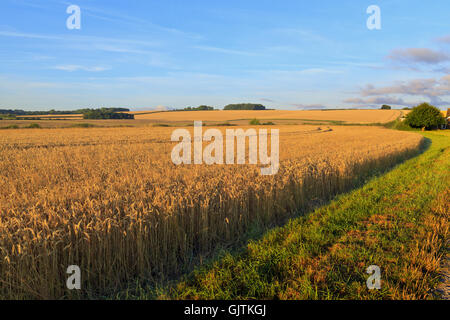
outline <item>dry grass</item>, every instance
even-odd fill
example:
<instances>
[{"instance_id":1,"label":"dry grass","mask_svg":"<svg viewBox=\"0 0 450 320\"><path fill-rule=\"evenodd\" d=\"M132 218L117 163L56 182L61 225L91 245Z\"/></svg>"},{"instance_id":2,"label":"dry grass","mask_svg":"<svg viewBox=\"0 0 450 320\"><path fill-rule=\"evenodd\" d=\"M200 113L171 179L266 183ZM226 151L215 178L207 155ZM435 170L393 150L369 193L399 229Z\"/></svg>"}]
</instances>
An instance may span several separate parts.
<instances>
[{"instance_id":1,"label":"dry grass","mask_svg":"<svg viewBox=\"0 0 450 320\"><path fill-rule=\"evenodd\" d=\"M280 172L274 176L260 176L258 166L174 166L170 160L170 153L174 145L170 140L171 128L148 128L37 129L3 131L0 137L0 258L0 298L62 298L72 294L65 289L66 269L68 265L79 265L83 273L83 294L99 294L116 290L135 277L151 278L158 281L191 268L194 258L213 252L217 245L232 243L256 223L269 224L285 220L300 209L308 207L312 200L326 200L354 185L356 178L378 168L387 167L398 161L399 157L416 150L423 138L413 133L392 131L380 128L352 127L332 127L333 131L321 130L312 126L286 126L280 127Z\"/></svg>"}]
</instances>

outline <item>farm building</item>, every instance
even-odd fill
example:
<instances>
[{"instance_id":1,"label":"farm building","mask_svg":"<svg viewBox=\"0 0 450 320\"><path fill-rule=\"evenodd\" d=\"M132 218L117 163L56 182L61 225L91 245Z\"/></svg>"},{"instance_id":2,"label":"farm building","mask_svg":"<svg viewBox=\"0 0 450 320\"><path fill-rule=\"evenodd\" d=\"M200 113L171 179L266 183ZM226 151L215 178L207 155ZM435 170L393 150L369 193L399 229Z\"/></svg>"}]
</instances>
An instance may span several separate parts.
<instances>
[{"instance_id":1,"label":"farm building","mask_svg":"<svg viewBox=\"0 0 450 320\"><path fill-rule=\"evenodd\" d=\"M447 122L444 126L444 128L449 129L450 129L450 108L448 108L446 113L445 111L441 112L443 113L445 118L446 118Z\"/></svg>"}]
</instances>

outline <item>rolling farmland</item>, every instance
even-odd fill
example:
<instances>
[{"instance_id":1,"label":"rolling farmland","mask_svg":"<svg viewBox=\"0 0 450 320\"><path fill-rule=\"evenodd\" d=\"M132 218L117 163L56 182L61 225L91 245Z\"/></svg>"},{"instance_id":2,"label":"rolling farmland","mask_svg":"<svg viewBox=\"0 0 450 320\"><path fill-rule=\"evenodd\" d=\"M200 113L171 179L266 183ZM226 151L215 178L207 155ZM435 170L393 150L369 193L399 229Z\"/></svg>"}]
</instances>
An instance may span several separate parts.
<instances>
[{"instance_id":1,"label":"rolling farmland","mask_svg":"<svg viewBox=\"0 0 450 320\"><path fill-rule=\"evenodd\" d=\"M81 126L114 127L121 127L125 126L136 127L141 127L158 125L179 126L185 126L192 125L192 121L201 120L208 125L248 125L250 119L258 119L264 122L272 122L278 125L316 125L355 124L368 125L376 123L383 124L394 121L408 112L401 110L337 110L315 111L296 111L274 110L255 111L213 110L211 111L136 111L126 112L134 115L136 120L97 120L83 119L83 115L79 114L69 114L29 116L18 116L16 120L0 120L0 129L12 126L23 128L32 124L37 124L43 128L67 128Z\"/></svg>"},{"instance_id":2,"label":"rolling farmland","mask_svg":"<svg viewBox=\"0 0 450 320\"><path fill-rule=\"evenodd\" d=\"M280 120L289 121L301 120L324 121L338 121L352 123L384 123L396 120L404 112L400 110L351 110L303 111L275 110L253 111L215 110L213 111L194 111L172 112L155 112L151 113L139 112L134 113L136 119L142 119L158 121L192 121L196 120L211 121L234 121L247 120L255 118L263 120Z\"/></svg>"},{"instance_id":3,"label":"rolling farmland","mask_svg":"<svg viewBox=\"0 0 450 320\"><path fill-rule=\"evenodd\" d=\"M2 0L0 95L0 302L3 308L10 303L13 316L37 308L17 308L26 300L103 301L96 312L123 310L122 300L139 300L132 306L173 319L282 318L310 310L317 317L341 306L348 312L348 300L450 300L450 60L449 1L344 1L130 1L82 0L71 3L64 1Z\"/></svg>"}]
</instances>

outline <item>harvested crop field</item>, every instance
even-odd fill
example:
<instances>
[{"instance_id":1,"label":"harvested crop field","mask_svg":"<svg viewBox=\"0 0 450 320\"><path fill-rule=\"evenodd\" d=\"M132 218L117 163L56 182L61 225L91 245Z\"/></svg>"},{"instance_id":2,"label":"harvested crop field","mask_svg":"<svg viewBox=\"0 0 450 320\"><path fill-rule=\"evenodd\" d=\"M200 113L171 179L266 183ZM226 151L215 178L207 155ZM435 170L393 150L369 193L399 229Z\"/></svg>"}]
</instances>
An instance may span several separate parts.
<instances>
[{"instance_id":1,"label":"harvested crop field","mask_svg":"<svg viewBox=\"0 0 450 320\"><path fill-rule=\"evenodd\" d=\"M405 110L337 110L315 111L290 111L276 110L254 111L212 110L214 111L138 111L124 112L135 115L135 120L124 119L120 120L114 119L97 120L83 119L82 115L73 114L61 115L29 116L19 116L14 120L0 120L0 129L7 129L12 127L25 128L32 124L37 124L43 128L64 128L90 126L103 127L119 127L130 126L137 127L161 125L174 126L183 126L192 125L192 121L201 120L208 125L235 125L243 126L248 125L250 120L257 119L264 123L271 122L277 125L310 125L371 124L381 124L393 121L405 114Z\"/></svg>"},{"instance_id":2,"label":"harvested crop field","mask_svg":"<svg viewBox=\"0 0 450 320\"><path fill-rule=\"evenodd\" d=\"M415 133L395 131L374 127L357 127L277 126L280 131L280 171L275 176L261 176L258 165L187 165L175 166L171 161L170 153L176 142L169 142L173 128L151 128L31 129L5 130L0 137L0 264L0 298L61 298L73 295L65 287L65 268L70 265L79 265L83 272L84 295L97 296L123 288L130 279L143 278L158 282L189 270L203 258L211 255L217 247L232 244L256 224L268 227L279 224L298 213L330 199L335 195L351 188L359 181L374 171L383 170L416 153L424 138Z\"/></svg>"},{"instance_id":3,"label":"harvested crop field","mask_svg":"<svg viewBox=\"0 0 450 320\"><path fill-rule=\"evenodd\" d=\"M60 114L54 115L56 114L50 114L46 115L28 115L20 116L22 115L17 116L18 119L23 118L35 118L39 119L56 120L68 120L79 119L83 119L83 115L81 114Z\"/></svg>"},{"instance_id":4,"label":"harvested crop field","mask_svg":"<svg viewBox=\"0 0 450 320\"><path fill-rule=\"evenodd\" d=\"M171 112L156 112L150 113L140 112L134 113L136 119L143 119L163 121L193 121L197 120L210 121L233 121L246 120L255 118L265 120L301 120L324 121L338 121L350 123L386 123L395 120L403 114L403 110L341 110L311 111L268 110L260 111L245 111L223 110L214 110L212 111L193 111Z\"/></svg>"}]
</instances>

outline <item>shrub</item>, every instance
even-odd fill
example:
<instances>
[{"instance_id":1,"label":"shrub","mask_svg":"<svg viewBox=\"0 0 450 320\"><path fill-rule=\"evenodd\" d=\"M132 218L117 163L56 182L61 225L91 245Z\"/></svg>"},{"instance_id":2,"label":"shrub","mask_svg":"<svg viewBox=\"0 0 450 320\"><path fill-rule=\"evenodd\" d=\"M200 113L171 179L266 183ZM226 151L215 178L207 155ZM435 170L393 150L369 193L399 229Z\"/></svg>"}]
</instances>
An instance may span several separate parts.
<instances>
[{"instance_id":1,"label":"shrub","mask_svg":"<svg viewBox=\"0 0 450 320\"><path fill-rule=\"evenodd\" d=\"M393 125L388 128L392 128L397 130L408 131L414 130L410 126L403 121L396 120L393 124Z\"/></svg>"},{"instance_id":2,"label":"shrub","mask_svg":"<svg viewBox=\"0 0 450 320\"><path fill-rule=\"evenodd\" d=\"M249 123L251 125L260 125L261 124L259 120L255 118L256 119L252 119Z\"/></svg>"},{"instance_id":3,"label":"shrub","mask_svg":"<svg viewBox=\"0 0 450 320\"><path fill-rule=\"evenodd\" d=\"M95 125L88 123L78 123L74 124L70 127L79 128L87 128L96 127Z\"/></svg>"},{"instance_id":4,"label":"shrub","mask_svg":"<svg viewBox=\"0 0 450 320\"><path fill-rule=\"evenodd\" d=\"M411 127L416 128L420 128L430 130L428 129L433 129L437 128L441 125L445 124L445 119L442 115L439 109L427 103L423 103L413 108L411 112L406 116L405 123Z\"/></svg>"},{"instance_id":5,"label":"shrub","mask_svg":"<svg viewBox=\"0 0 450 320\"><path fill-rule=\"evenodd\" d=\"M41 126L40 125L36 123L33 123L28 126L25 128L41 128Z\"/></svg>"},{"instance_id":6,"label":"shrub","mask_svg":"<svg viewBox=\"0 0 450 320\"><path fill-rule=\"evenodd\" d=\"M1 111L3 110L0 110L0 114L3 116L0 116L0 120L16 120L17 118L15 114L2 114Z\"/></svg>"},{"instance_id":7,"label":"shrub","mask_svg":"<svg viewBox=\"0 0 450 320\"><path fill-rule=\"evenodd\" d=\"M10 126L1 127L1 129L19 129L19 126L17 125L8 125Z\"/></svg>"},{"instance_id":8,"label":"shrub","mask_svg":"<svg viewBox=\"0 0 450 320\"><path fill-rule=\"evenodd\" d=\"M384 110L390 110L393 108L391 106L387 105L382 105L381 109Z\"/></svg>"}]
</instances>

